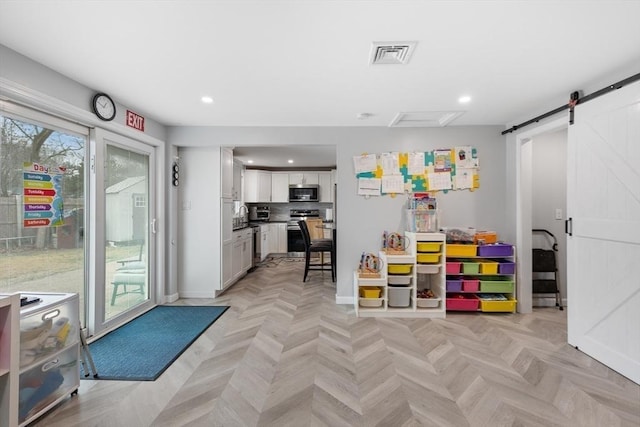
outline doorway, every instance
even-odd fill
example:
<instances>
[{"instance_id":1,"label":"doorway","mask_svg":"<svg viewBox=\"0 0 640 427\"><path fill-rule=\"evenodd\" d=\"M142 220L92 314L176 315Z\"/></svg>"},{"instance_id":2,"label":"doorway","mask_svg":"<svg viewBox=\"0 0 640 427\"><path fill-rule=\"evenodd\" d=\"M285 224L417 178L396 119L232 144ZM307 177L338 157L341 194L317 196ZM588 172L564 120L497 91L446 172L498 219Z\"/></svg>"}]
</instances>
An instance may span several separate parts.
<instances>
[{"instance_id":1,"label":"doorway","mask_svg":"<svg viewBox=\"0 0 640 427\"><path fill-rule=\"evenodd\" d=\"M155 303L155 214L156 177L155 168L155 147L96 128L94 135L93 157L96 165L105 166L93 168L91 183L98 197L92 198L92 225L95 232L95 241L92 246L91 271L97 283L94 293L95 305L90 317L90 329L94 335L136 316L152 307Z\"/></svg>"}]
</instances>

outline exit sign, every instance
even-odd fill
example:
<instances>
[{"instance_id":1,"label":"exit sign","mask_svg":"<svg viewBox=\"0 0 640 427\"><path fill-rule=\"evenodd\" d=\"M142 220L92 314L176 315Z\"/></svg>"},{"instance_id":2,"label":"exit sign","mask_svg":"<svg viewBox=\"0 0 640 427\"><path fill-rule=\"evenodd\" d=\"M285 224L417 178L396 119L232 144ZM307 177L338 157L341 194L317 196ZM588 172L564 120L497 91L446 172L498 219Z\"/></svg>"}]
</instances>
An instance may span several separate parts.
<instances>
[{"instance_id":1,"label":"exit sign","mask_svg":"<svg viewBox=\"0 0 640 427\"><path fill-rule=\"evenodd\" d=\"M131 127L140 131L144 132L144 117L137 114L131 111L127 110L126 113L126 122L127 126Z\"/></svg>"}]
</instances>

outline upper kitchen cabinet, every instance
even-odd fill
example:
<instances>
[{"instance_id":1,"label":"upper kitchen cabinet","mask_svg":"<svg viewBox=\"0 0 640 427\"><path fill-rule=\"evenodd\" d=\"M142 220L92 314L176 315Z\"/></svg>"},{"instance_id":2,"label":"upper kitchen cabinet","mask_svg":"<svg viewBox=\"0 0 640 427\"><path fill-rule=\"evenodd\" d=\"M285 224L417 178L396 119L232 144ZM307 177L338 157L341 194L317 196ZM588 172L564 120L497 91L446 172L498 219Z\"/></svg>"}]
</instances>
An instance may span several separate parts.
<instances>
[{"instance_id":1,"label":"upper kitchen cabinet","mask_svg":"<svg viewBox=\"0 0 640 427\"><path fill-rule=\"evenodd\" d=\"M234 201L241 201L243 196L242 187L242 170L243 166L241 162L237 160L233 160L233 174L232 197Z\"/></svg>"},{"instance_id":2,"label":"upper kitchen cabinet","mask_svg":"<svg viewBox=\"0 0 640 427\"><path fill-rule=\"evenodd\" d=\"M271 172L267 171L247 169L245 171L244 184L244 203L267 203L271 202L271 189L272 185L271 178Z\"/></svg>"},{"instance_id":3,"label":"upper kitchen cabinet","mask_svg":"<svg viewBox=\"0 0 640 427\"><path fill-rule=\"evenodd\" d=\"M233 198L233 189L234 167L233 150L229 148L221 148L221 198Z\"/></svg>"},{"instance_id":4,"label":"upper kitchen cabinet","mask_svg":"<svg viewBox=\"0 0 640 427\"><path fill-rule=\"evenodd\" d=\"M271 172L271 202L288 202L289 192L288 194L289 182L289 172Z\"/></svg>"},{"instance_id":5,"label":"upper kitchen cabinet","mask_svg":"<svg viewBox=\"0 0 640 427\"><path fill-rule=\"evenodd\" d=\"M289 185L314 185L312 184L319 185L319 176L317 172L293 172L289 174Z\"/></svg>"},{"instance_id":6,"label":"upper kitchen cabinet","mask_svg":"<svg viewBox=\"0 0 640 427\"><path fill-rule=\"evenodd\" d=\"M318 173L320 193L319 191L319 202L332 202L332 181L331 172L320 172Z\"/></svg>"}]
</instances>

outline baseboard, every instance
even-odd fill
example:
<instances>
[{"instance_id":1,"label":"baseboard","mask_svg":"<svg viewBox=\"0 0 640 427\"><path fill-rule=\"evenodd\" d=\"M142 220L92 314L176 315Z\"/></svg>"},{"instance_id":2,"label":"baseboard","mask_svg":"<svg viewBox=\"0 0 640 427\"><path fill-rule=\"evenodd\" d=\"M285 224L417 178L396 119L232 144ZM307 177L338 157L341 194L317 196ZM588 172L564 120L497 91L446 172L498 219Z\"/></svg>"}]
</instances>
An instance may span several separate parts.
<instances>
[{"instance_id":1,"label":"baseboard","mask_svg":"<svg viewBox=\"0 0 640 427\"><path fill-rule=\"evenodd\" d=\"M336 304L341 305L354 305L354 297L352 296L342 296L336 295Z\"/></svg>"},{"instance_id":2,"label":"baseboard","mask_svg":"<svg viewBox=\"0 0 640 427\"><path fill-rule=\"evenodd\" d=\"M175 294L166 295L165 298L165 303L172 303L176 301L180 298L180 295L177 293L173 293Z\"/></svg>"}]
</instances>

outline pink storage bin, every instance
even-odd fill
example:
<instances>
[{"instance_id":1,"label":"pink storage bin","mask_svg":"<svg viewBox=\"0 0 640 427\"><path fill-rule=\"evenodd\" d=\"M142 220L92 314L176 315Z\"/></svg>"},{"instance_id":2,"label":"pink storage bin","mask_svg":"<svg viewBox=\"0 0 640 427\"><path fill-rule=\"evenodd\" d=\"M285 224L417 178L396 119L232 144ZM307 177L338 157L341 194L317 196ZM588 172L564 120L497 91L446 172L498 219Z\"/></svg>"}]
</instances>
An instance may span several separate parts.
<instances>
[{"instance_id":1,"label":"pink storage bin","mask_svg":"<svg viewBox=\"0 0 640 427\"><path fill-rule=\"evenodd\" d=\"M459 274L461 271L462 262L457 262L447 261L446 264L446 274Z\"/></svg>"},{"instance_id":2,"label":"pink storage bin","mask_svg":"<svg viewBox=\"0 0 640 427\"><path fill-rule=\"evenodd\" d=\"M478 292L480 288L480 281L477 279L463 279L462 282L462 290L465 292Z\"/></svg>"},{"instance_id":3,"label":"pink storage bin","mask_svg":"<svg viewBox=\"0 0 640 427\"><path fill-rule=\"evenodd\" d=\"M480 301L475 294L457 294L447 294L446 303L446 311L477 311L479 306Z\"/></svg>"}]
</instances>

